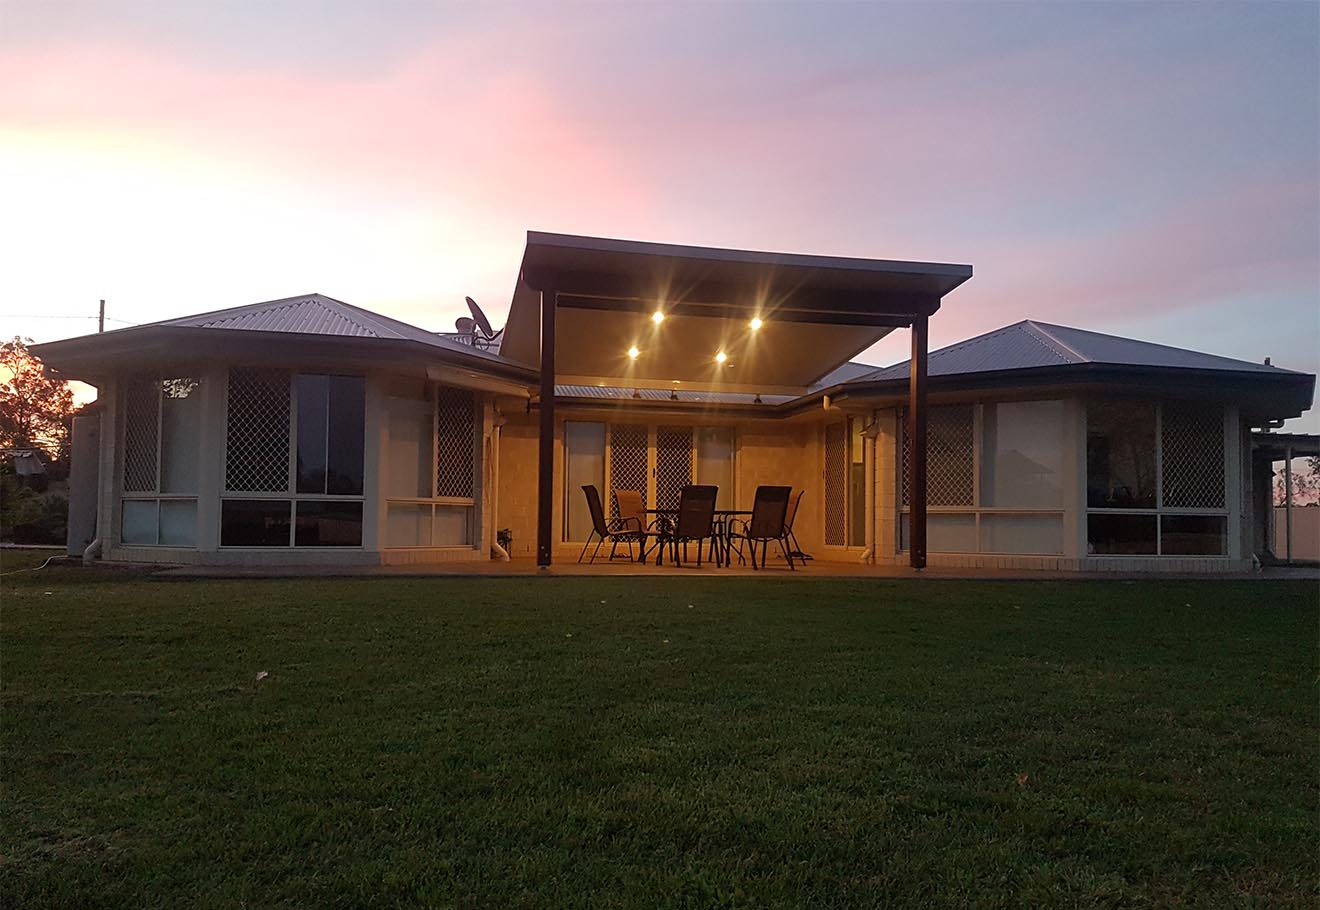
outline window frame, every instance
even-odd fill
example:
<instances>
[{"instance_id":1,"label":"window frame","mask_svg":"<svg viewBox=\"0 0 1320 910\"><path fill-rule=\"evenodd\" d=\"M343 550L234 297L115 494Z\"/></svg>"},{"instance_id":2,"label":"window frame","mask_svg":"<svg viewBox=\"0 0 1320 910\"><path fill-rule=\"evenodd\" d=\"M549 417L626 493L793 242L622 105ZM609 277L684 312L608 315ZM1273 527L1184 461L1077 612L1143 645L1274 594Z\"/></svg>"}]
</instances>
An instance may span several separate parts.
<instances>
[{"instance_id":1,"label":"window frame","mask_svg":"<svg viewBox=\"0 0 1320 910\"><path fill-rule=\"evenodd\" d=\"M482 452L485 418L484 403L475 391L426 379L423 386L430 421L428 469L430 496L384 496L384 521L380 531L382 550L462 550L479 548L480 544L476 539L478 526L477 508L483 467ZM440 450L440 413L442 388L456 389L472 396L472 497L437 496L440 480L439 460ZM389 515L391 506L429 506L430 544L389 544ZM434 540L437 511L443 508L466 508L466 543L437 545ZM389 399L402 397L385 393L386 450L382 462L387 463L393 441L389 434Z\"/></svg>"},{"instance_id":2,"label":"window frame","mask_svg":"<svg viewBox=\"0 0 1320 910\"><path fill-rule=\"evenodd\" d=\"M1230 458L1228 432L1228 405L1216 404L1219 410L1223 450L1221 454L1225 483L1222 507L1173 507L1164 505L1164 409L1173 401L1164 399L1133 399L1153 405L1155 421L1154 430L1155 453L1154 464L1155 504L1153 508L1118 508L1090 507L1086 495L1082 499L1082 517L1079 523L1083 556L1087 558L1101 559L1168 558L1201 559L1228 559L1232 548L1230 542ZM1155 553L1097 553L1092 551L1088 520L1091 514L1101 515L1110 514L1155 517ZM1221 552L1214 554L1164 554L1164 517L1174 518L1182 516L1223 517L1224 523ZM1107 399L1081 399L1082 410L1081 435L1082 474L1080 480L1083 490L1089 489L1089 464L1087 460L1089 425L1089 404Z\"/></svg>"},{"instance_id":3,"label":"window frame","mask_svg":"<svg viewBox=\"0 0 1320 910\"><path fill-rule=\"evenodd\" d=\"M229 421L229 397L234 370L257 368L241 365L231 365L225 370L224 399L221 411L224 417L220 435L220 479L219 500L215 518L218 548L227 551L260 551L264 552L365 550L366 542L363 537L357 545L297 545L297 507L299 502L357 502L362 504L362 526L365 531L368 498L365 471L369 397L367 393L368 377L363 373L335 372L318 372L286 367L275 367L285 373L289 386L288 449L284 491L240 491L228 489ZM297 379L301 375L315 375L347 377L362 380L363 416L362 440L364 463L363 491L359 494L297 493L298 424L299 408ZM289 528L288 543L283 545L237 545L224 543L224 505L226 501L289 502Z\"/></svg>"},{"instance_id":4,"label":"window frame","mask_svg":"<svg viewBox=\"0 0 1320 910\"><path fill-rule=\"evenodd\" d=\"M969 402L951 402L945 405L934 405L931 409L944 407L971 408L972 415L971 447L971 505L927 505L927 516L971 517L974 522L975 549L954 551L936 550L928 544L928 553L963 557L1056 559L1064 557L1068 549L1066 513L1069 509L1067 491L1061 483L1061 503L1053 507L1029 506L1023 507L982 505L982 479L985 414L985 406L1009 403L1060 402L1060 445L1063 455L1067 453L1068 399L1055 397L1030 397L997 399ZM1059 548L1052 553L987 550L984 546L983 519L1000 516L1025 517L1057 517L1059 528ZM904 485L907 455L907 431L906 408L897 410L896 429L895 488L897 492L896 552L904 553L909 551L908 539L910 532L910 504L904 502Z\"/></svg>"},{"instance_id":5,"label":"window frame","mask_svg":"<svg viewBox=\"0 0 1320 910\"><path fill-rule=\"evenodd\" d=\"M201 461L200 437L192 456L197 466L198 489L190 493L162 492L162 482L164 471L164 409L163 405L164 383L168 381L188 380L196 383L192 393L198 396L199 407L203 407L205 376L165 376L138 373L123 383L118 398L121 406L116 435L116 445L119 456L116 467L119 509L114 529L115 538L120 546L191 550L197 550L200 527L198 517L200 513ZM155 450L154 483L150 490L127 490L127 439L129 400L133 382L147 379L155 388ZM162 502L191 502L194 506L194 527L192 544L160 543L160 515ZM125 503L154 503L156 515L155 542L124 541Z\"/></svg>"}]
</instances>

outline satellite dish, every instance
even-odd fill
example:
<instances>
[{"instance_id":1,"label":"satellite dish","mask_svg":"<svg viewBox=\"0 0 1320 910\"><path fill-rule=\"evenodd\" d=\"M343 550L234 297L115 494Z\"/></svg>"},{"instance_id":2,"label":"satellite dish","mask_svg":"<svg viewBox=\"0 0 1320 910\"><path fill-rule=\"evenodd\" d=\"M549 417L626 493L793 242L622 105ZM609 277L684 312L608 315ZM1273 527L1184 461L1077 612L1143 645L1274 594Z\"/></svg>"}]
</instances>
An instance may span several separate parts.
<instances>
[{"instance_id":1,"label":"satellite dish","mask_svg":"<svg viewBox=\"0 0 1320 910\"><path fill-rule=\"evenodd\" d=\"M464 297L477 327L481 330L485 337L489 339L494 337L495 333L488 319L482 310L474 300L470 297Z\"/></svg>"}]
</instances>

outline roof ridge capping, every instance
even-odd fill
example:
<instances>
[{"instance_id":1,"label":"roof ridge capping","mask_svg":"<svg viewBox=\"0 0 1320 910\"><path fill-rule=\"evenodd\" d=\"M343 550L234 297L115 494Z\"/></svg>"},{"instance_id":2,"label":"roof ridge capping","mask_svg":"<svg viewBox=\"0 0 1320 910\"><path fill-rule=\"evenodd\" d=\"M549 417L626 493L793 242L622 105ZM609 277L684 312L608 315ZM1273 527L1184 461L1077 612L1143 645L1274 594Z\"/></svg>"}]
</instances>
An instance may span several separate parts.
<instances>
[{"instance_id":1,"label":"roof ridge capping","mask_svg":"<svg viewBox=\"0 0 1320 910\"><path fill-rule=\"evenodd\" d=\"M324 296L316 292L302 294L217 309L194 314L174 317L143 324L137 328L156 326L189 326L204 322L213 317L230 317L267 309L277 309L290 306Z\"/></svg>"},{"instance_id":2,"label":"roof ridge capping","mask_svg":"<svg viewBox=\"0 0 1320 910\"><path fill-rule=\"evenodd\" d=\"M1051 334L1039 323L1031 319L1026 319L1014 325L1020 326L1033 337L1048 346L1069 363L1082 363L1089 362L1090 358L1062 340Z\"/></svg>"},{"instance_id":3,"label":"roof ridge capping","mask_svg":"<svg viewBox=\"0 0 1320 910\"><path fill-rule=\"evenodd\" d=\"M1165 365L1173 367L1215 369L1215 365L1184 363L1145 364L1138 361L1106 359L1115 353L1101 350L1088 351L1086 342L1091 339L1101 340L1106 344L1115 344L1153 351L1157 350L1177 355L1179 360L1185 360L1189 357L1204 358L1229 366L1217 367L1222 369L1247 368L1256 372L1273 372L1309 375L1303 371L1293 370L1268 363L1240 359L1193 349L1074 327L1031 320L1026 320L1055 343L1078 354L1085 362L1145 365ZM1085 338L1067 338L1070 333Z\"/></svg>"}]
</instances>

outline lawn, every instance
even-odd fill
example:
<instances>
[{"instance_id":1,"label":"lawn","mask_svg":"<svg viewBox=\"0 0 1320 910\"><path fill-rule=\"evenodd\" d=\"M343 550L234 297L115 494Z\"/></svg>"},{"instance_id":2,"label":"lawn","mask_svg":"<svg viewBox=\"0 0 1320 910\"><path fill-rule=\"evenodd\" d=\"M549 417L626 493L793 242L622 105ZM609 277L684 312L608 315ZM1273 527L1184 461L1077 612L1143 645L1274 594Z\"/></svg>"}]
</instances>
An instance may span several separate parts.
<instances>
[{"instance_id":1,"label":"lawn","mask_svg":"<svg viewBox=\"0 0 1320 910\"><path fill-rule=\"evenodd\" d=\"M0 808L0 903L7 907L1025 907L1315 906L1318 870L1317 591L1314 583L852 581L706 578L169 582L58 569L3 579L0 691L3 698L3 804Z\"/></svg>"}]
</instances>

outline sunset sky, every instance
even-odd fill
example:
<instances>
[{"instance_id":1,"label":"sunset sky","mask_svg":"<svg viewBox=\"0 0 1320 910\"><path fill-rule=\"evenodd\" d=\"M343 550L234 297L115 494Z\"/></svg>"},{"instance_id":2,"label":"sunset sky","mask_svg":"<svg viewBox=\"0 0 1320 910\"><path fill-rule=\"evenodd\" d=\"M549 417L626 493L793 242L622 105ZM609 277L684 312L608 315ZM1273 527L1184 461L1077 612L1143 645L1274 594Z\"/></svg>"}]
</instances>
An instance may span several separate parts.
<instances>
[{"instance_id":1,"label":"sunset sky","mask_svg":"<svg viewBox=\"0 0 1320 910\"><path fill-rule=\"evenodd\" d=\"M931 323L934 346L1029 317L1313 371L1320 368L1320 6L1303 4L956 5L560 4L452 6L424 3L0 2L0 334L47 340L93 331L97 298L107 298L110 328L316 290L438 331L450 328L469 294L503 322L527 228L680 243L973 263L976 273ZM874 347L863 359L888 363L901 355L906 336Z\"/></svg>"}]
</instances>

